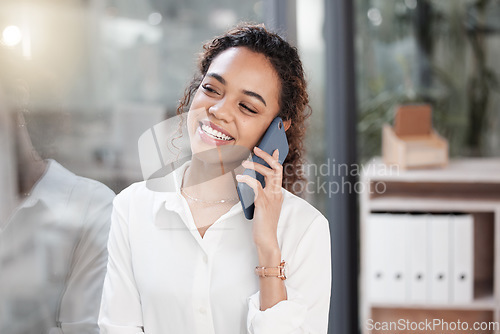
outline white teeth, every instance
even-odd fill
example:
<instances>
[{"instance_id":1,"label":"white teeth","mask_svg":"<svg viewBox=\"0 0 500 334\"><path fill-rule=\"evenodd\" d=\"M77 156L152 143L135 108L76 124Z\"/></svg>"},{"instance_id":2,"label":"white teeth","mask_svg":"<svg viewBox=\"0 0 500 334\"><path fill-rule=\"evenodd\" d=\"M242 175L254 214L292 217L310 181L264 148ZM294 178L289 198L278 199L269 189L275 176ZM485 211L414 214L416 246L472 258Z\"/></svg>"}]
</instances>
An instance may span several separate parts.
<instances>
[{"instance_id":1,"label":"white teeth","mask_svg":"<svg viewBox=\"0 0 500 334\"><path fill-rule=\"evenodd\" d=\"M206 133L217 139L228 140L226 141L234 139L204 124L202 126L202 130Z\"/></svg>"}]
</instances>

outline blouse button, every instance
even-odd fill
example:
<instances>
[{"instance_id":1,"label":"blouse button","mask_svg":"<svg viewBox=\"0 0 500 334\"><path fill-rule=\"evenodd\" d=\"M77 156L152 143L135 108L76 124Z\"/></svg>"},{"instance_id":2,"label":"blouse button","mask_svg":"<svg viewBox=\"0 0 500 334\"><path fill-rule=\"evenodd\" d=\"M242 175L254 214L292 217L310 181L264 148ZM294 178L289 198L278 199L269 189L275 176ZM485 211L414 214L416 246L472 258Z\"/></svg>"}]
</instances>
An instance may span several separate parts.
<instances>
[{"instance_id":1,"label":"blouse button","mask_svg":"<svg viewBox=\"0 0 500 334\"><path fill-rule=\"evenodd\" d=\"M206 308L202 306L200 306L199 309L198 309L201 314L206 314Z\"/></svg>"},{"instance_id":2,"label":"blouse button","mask_svg":"<svg viewBox=\"0 0 500 334\"><path fill-rule=\"evenodd\" d=\"M205 253L203 256L203 261L204 263L208 263L208 257Z\"/></svg>"}]
</instances>

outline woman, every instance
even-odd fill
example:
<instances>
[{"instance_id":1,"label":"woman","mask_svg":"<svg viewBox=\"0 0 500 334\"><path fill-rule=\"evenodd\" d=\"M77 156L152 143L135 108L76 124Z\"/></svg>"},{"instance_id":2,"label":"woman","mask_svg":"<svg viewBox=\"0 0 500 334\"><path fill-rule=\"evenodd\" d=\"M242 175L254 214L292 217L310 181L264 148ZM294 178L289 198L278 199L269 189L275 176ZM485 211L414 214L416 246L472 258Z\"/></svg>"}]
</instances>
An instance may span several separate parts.
<instances>
[{"instance_id":1,"label":"woman","mask_svg":"<svg viewBox=\"0 0 500 334\"><path fill-rule=\"evenodd\" d=\"M193 80L181 101L178 112L190 104L187 124L193 159L164 178L166 192L149 191L144 182L135 184L123 191L115 200L109 243L109 259L99 322L102 333L205 333L224 334L247 333L327 333L331 275L329 225L323 215L305 201L282 188L282 183L290 190L301 181L302 144L308 99L302 66L296 50L278 36L259 26L245 25L236 28L206 44L199 65L199 73ZM202 154L206 152L221 152L230 147L243 147L264 159L272 168L246 161L236 171L236 179L249 185L256 192L254 220L246 220L236 191L233 173L225 172L207 181L206 175L224 167L218 155ZM269 155L255 147L276 115L284 120L290 152L282 167L277 161L279 151ZM245 167L265 175L266 184L263 188L255 179L240 174ZM236 158L228 164L240 164Z\"/></svg>"}]
</instances>

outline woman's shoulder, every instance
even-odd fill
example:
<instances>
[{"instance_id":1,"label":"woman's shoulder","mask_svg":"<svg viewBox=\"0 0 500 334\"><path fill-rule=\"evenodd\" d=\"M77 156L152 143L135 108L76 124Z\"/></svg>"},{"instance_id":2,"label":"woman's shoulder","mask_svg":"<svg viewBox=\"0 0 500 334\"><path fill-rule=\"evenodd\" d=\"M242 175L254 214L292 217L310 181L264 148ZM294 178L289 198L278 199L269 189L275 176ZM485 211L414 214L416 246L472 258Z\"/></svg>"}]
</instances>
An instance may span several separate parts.
<instances>
[{"instance_id":1,"label":"woman's shoulder","mask_svg":"<svg viewBox=\"0 0 500 334\"><path fill-rule=\"evenodd\" d=\"M319 224L328 224L326 217L316 208L304 199L294 194L283 188L282 190L284 198L282 206L282 211L281 216L283 219L283 223L287 225L296 225L300 224L302 228L307 228L310 224L314 223Z\"/></svg>"},{"instance_id":2,"label":"woman's shoulder","mask_svg":"<svg viewBox=\"0 0 500 334\"><path fill-rule=\"evenodd\" d=\"M329 222L321 212L304 199L299 197L284 189L283 190L284 198L278 226L278 240L281 246L283 256L291 258L292 254L294 254L299 244L324 241L328 242L330 233Z\"/></svg>"},{"instance_id":3,"label":"woman's shoulder","mask_svg":"<svg viewBox=\"0 0 500 334\"><path fill-rule=\"evenodd\" d=\"M284 197L282 210L283 208L287 211L292 211L295 213L300 213L300 216L305 218L308 217L313 219L319 216L324 217L322 213L312 205L304 199L298 196L283 188L282 187L282 192Z\"/></svg>"},{"instance_id":4,"label":"woman's shoulder","mask_svg":"<svg viewBox=\"0 0 500 334\"><path fill-rule=\"evenodd\" d=\"M139 182L133 183L127 187L117 194L113 202L115 206L119 205L123 205L127 206L133 203L137 203L138 200L143 201L147 201L149 198L154 196L154 192L147 188L147 181L141 181Z\"/></svg>"},{"instance_id":5,"label":"woman's shoulder","mask_svg":"<svg viewBox=\"0 0 500 334\"><path fill-rule=\"evenodd\" d=\"M141 201L147 201L160 196L176 192L179 172L177 170L167 175L156 179L150 179L133 183L121 191L115 198L115 202L122 202L127 201L127 202L140 200Z\"/></svg>"}]
</instances>

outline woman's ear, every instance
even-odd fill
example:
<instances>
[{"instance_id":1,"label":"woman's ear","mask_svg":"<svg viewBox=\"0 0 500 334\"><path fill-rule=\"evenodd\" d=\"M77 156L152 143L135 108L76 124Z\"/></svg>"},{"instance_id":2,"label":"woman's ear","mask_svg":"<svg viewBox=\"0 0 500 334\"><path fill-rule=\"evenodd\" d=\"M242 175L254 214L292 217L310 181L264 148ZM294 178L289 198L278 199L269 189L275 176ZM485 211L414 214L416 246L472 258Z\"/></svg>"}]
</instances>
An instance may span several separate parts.
<instances>
[{"instance_id":1,"label":"woman's ear","mask_svg":"<svg viewBox=\"0 0 500 334\"><path fill-rule=\"evenodd\" d=\"M285 131L287 131L291 125L291 119L288 120L284 121L283 122L283 123Z\"/></svg>"}]
</instances>

